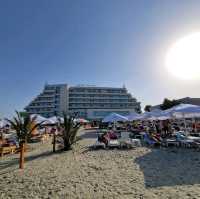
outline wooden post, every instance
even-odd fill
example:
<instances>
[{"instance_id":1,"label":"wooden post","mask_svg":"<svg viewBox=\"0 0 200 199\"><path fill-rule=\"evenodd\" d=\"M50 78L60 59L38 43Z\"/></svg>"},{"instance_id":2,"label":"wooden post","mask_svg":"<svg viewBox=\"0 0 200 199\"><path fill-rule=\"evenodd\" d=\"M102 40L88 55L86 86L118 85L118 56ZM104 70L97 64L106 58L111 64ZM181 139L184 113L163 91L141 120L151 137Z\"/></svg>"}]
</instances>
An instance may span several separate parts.
<instances>
[{"instance_id":1,"label":"wooden post","mask_svg":"<svg viewBox=\"0 0 200 199\"><path fill-rule=\"evenodd\" d=\"M54 131L53 136L53 152L56 152L56 135Z\"/></svg>"},{"instance_id":2,"label":"wooden post","mask_svg":"<svg viewBox=\"0 0 200 199\"><path fill-rule=\"evenodd\" d=\"M20 145L20 160L19 167L20 169L24 169L24 156L25 144L23 141Z\"/></svg>"}]
</instances>

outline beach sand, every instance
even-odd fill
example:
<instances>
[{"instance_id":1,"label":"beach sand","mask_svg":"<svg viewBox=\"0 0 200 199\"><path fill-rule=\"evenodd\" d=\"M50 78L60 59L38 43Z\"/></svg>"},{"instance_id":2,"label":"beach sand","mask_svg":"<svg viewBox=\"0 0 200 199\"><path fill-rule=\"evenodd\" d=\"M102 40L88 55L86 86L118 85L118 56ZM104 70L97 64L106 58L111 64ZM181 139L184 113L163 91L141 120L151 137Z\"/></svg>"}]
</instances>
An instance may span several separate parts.
<instances>
[{"instance_id":1,"label":"beach sand","mask_svg":"<svg viewBox=\"0 0 200 199\"><path fill-rule=\"evenodd\" d=\"M0 159L0 198L4 199L11 198L19 199L26 198L50 198L54 199L61 198L99 199L103 198L136 199L194 199L200 198L200 153L191 149L182 149L170 148L152 149L144 147L139 147L134 149L124 150L115 149L109 150L91 150L87 148L96 141L94 132L86 131L81 133L81 140L74 146L74 150L63 152L52 153L52 146L50 141L43 144L39 143L31 144L31 151L26 153L26 161L24 170L18 170L18 159L19 155L6 156Z\"/></svg>"}]
</instances>

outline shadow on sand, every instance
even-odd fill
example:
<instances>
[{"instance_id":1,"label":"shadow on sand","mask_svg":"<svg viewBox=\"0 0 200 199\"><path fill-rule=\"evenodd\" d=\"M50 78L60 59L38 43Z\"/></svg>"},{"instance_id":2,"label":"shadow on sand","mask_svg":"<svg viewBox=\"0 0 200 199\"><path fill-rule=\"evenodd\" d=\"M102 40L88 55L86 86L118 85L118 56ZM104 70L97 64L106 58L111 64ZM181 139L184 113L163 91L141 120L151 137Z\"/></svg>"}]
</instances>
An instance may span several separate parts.
<instances>
[{"instance_id":1,"label":"shadow on sand","mask_svg":"<svg viewBox=\"0 0 200 199\"><path fill-rule=\"evenodd\" d=\"M99 136L98 135L97 131L89 131L87 132L86 132L78 137L82 138L80 139L95 139Z\"/></svg>"},{"instance_id":2,"label":"shadow on sand","mask_svg":"<svg viewBox=\"0 0 200 199\"><path fill-rule=\"evenodd\" d=\"M19 165L19 155L18 157L7 160L1 160L0 163L0 175L2 175L11 171L16 170L16 168L14 167ZM25 158L25 165L26 163L27 162L32 161L36 159L49 157L50 156L55 155L59 153L60 153L64 152L60 150L61 151L58 151L54 153L51 151L46 152L39 154L34 155L26 157Z\"/></svg>"},{"instance_id":3,"label":"shadow on sand","mask_svg":"<svg viewBox=\"0 0 200 199\"><path fill-rule=\"evenodd\" d=\"M200 152L195 152L191 149L153 149L151 152L143 156L136 158L135 162L140 166L140 168L144 175L144 182L146 188L154 188L164 186L188 185L200 184Z\"/></svg>"}]
</instances>

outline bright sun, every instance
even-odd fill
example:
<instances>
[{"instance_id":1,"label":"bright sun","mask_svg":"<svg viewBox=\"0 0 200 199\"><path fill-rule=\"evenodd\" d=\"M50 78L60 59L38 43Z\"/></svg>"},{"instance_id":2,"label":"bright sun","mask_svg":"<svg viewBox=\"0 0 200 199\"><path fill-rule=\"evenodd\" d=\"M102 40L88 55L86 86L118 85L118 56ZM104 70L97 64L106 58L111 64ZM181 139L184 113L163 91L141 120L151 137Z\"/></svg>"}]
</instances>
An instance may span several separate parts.
<instances>
[{"instance_id":1,"label":"bright sun","mask_svg":"<svg viewBox=\"0 0 200 199\"><path fill-rule=\"evenodd\" d=\"M194 33L185 37L184 37L176 42L171 48L168 53L166 57L166 65L169 72L181 79L188 79L192 80L196 79L200 79L200 32L198 33Z\"/></svg>"}]
</instances>

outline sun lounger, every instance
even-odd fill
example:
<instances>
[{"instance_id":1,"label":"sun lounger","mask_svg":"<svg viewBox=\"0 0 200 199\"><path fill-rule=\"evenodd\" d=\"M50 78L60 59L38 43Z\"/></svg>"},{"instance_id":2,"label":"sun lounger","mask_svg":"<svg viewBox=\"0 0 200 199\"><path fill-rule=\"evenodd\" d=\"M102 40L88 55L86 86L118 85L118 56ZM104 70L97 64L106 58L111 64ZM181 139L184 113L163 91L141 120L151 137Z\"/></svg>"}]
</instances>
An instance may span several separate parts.
<instances>
[{"instance_id":1,"label":"sun lounger","mask_svg":"<svg viewBox=\"0 0 200 199\"><path fill-rule=\"evenodd\" d=\"M178 132L174 135L176 136L176 141L178 141L180 145L181 146L187 148L189 148L193 146L194 142L195 141L187 138L189 137L185 136L183 132Z\"/></svg>"},{"instance_id":2,"label":"sun lounger","mask_svg":"<svg viewBox=\"0 0 200 199\"><path fill-rule=\"evenodd\" d=\"M99 148L104 148L105 150L106 146L105 143L101 142L99 142L98 139L92 147L96 149Z\"/></svg>"},{"instance_id":3,"label":"sun lounger","mask_svg":"<svg viewBox=\"0 0 200 199\"><path fill-rule=\"evenodd\" d=\"M141 146L141 142L140 139L134 139L130 138L130 132L121 132L121 138L119 139L120 145L121 147L125 146L129 148L132 147Z\"/></svg>"},{"instance_id":4,"label":"sun lounger","mask_svg":"<svg viewBox=\"0 0 200 199\"><path fill-rule=\"evenodd\" d=\"M120 146L120 142L116 139L110 139L108 142L108 147L111 148L115 147L119 148Z\"/></svg>"},{"instance_id":5,"label":"sun lounger","mask_svg":"<svg viewBox=\"0 0 200 199\"><path fill-rule=\"evenodd\" d=\"M144 135L143 141L145 141L143 142L151 146L154 146L157 142L156 141L151 139L146 132Z\"/></svg>"},{"instance_id":6,"label":"sun lounger","mask_svg":"<svg viewBox=\"0 0 200 199\"><path fill-rule=\"evenodd\" d=\"M200 137L192 136L188 136L187 138L194 141L200 141Z\"/></svg>"},{"instance_id":7,"label":"sun lounger","mask_svg":"<svg viewBox=\"0 0 200 199\"><path fill-rule=\"evenodd\" d=\"M193 140L185 139L184 140L180 140L180 145L183 147L188 148L192 148L190 147L194 146L194 141Z\"/></svg>"},{"instance_id":8,"label":"sun lounger","mask_svg":"<svg viewBox=\"0 0 200 199\"><path fill-rule=\"evenodd\" d=\"M135 144L130 137L130 132L121 132L121 136L119 140L120 146L121 147L125 146L126 147L130 148L136 145L133 144Z\"/></svg>"},{"instance_id":9,"label":"sun lounger","mask_svg":"<svg viewBox=\"0 0 200 199\"><path fill-rule=\"evenodd\" d=\"M194 144L193 144L195 148L197 148L199 152L200 148L200 142L194 142Z\"/></svg>"},{"instance_id":10,"label":"sun lounger","mask_svg":"<svg viewBox=\"0 0 200 199\"><path fill-rule=\"evenodd\" d=\"M125 141L130 140L130 132L121 132L120 142L121 141Z\"/></svg>"},{"instance_id":11,"label":"sun lounger","mask_svg":"<svg viewBox=\"0 0 200 199\"><path fill-rule=\"evenodd\" d=\"M179 145L179 141L178 141L175 139L166 139L165 142L164 142L166 147L169 147L167 146L172 145L178 147Z\"/></svg>"},{"instance_id":12,"label":"sun lounger","mask_svg":"<svg viewBox=\"0 0 200 199\"><path fill-rule=\"evenodd\" d=\"M139 147L141 146L141 140L139 139L131 139L132 145Z\"/></svg>"}]
</instances>

